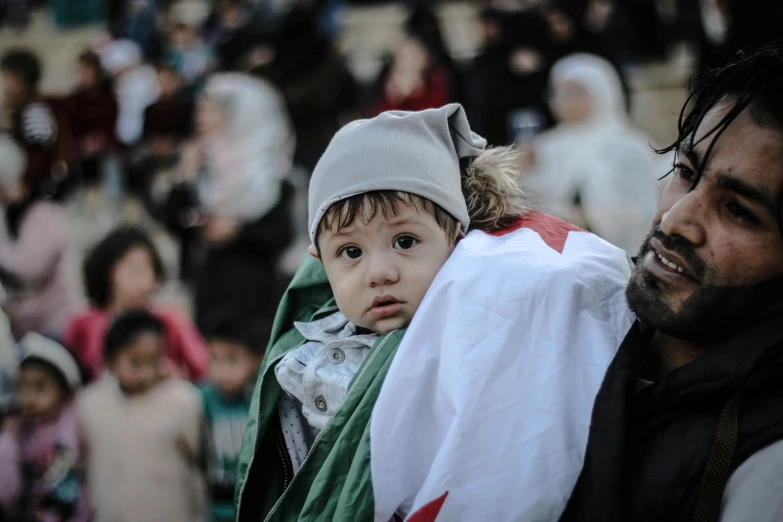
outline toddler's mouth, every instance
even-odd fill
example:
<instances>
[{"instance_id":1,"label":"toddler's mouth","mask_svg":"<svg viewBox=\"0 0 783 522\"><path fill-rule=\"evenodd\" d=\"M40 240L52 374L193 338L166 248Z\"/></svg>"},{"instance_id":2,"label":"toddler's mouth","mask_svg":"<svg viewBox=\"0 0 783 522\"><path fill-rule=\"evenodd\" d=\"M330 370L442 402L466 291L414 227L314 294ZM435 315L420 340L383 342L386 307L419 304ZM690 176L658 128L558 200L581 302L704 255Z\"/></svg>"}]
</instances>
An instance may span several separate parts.
<instances>
[{"instance_id":1,"label":"toddler's mouth","mask_svg":"<svg viewBox=\"0 0 783 522\"><path fill-rule=\"evenodd\" d=\"M392 296L380 296L375 298L369 311L376 319L382 319L396 314L403 308L404 302Z\"/></svg>"}]
</instances>

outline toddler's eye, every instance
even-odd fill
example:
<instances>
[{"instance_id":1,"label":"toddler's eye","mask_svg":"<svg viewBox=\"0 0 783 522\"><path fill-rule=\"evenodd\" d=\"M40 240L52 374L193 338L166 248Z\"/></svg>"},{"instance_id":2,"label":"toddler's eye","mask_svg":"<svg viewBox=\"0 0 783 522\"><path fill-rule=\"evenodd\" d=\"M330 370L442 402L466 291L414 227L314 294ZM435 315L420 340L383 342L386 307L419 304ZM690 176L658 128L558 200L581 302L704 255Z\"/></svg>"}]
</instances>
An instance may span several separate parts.
<instances>
[{"instance_id":1,"label":"toddler's eye","mask_svg":"<svg viewBox=\"0 0 783 522\"><path fill-rule=\"evenodd\" d=\"M359 258L363 252L357 247L353 246L349 246L342 249L339 254L341 258L346 259L353 260Z\"/></svg>"},{"instance_id":2,"label":"toddler's eye","mask_svg":"<svg viewBox=\"0 0 783 522\"><path fill-rule=\"evenodd\" d=\"M404 235L406 236L401 236L396 239L393 246L396 249L404 250L408 250L414 247L419 242L415 237Z\"/></svg>"}]
</instances>

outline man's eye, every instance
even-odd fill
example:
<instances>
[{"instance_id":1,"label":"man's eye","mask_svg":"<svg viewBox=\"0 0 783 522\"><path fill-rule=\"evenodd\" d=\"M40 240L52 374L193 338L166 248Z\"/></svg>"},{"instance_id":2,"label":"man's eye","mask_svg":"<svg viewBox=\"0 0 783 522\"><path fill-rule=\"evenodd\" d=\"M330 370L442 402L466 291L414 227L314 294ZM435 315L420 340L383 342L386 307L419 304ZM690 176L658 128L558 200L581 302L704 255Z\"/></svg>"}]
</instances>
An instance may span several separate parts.
<instances>
[{"instance_id":1,"label":"man's eye","mask_svg":"<svg viewBox=\"0 0 783 522\"><path fill-rule=\"evenodd\" d=\"M415 237L405 235L406 236L401 236L396 239L393 245L394 249L407 250L413 248L417 243L418 245L418 241Z\"/></svg>"},{"instance_id":2,"label":"man's eye","mask_svg":"<svg viewBox=\"0 0 783 522\"><path fill-rule=\"evenodd\" d=\"M674 168L675 175L684 181L692 183L695 180L696 174L693 170L681 163L677 163Z\"/></svg>"},{"instance_id":3,"label":"man's eye","mask_svg":"<svg viewBox=\"0 0 783 522\"><path fill-rule=\"evenodd\" d=\"M363 252L357 247L353 246L349 246L344 248L339 252L339 256L344 259L348 259L353 260L359 258Z\"/></svg>"},{"instance_id":4,"label":"man's eye","mask_svg":"<svg viewBox=\"0 0 783 522\"><path fill-rule=\"evenodd\" d=\"M740 203L732 202L727 205L728 210L732 216L748 223L756 223L759 221L754 214L749 211L743 206Z\"/></svg>"}]
</instances>

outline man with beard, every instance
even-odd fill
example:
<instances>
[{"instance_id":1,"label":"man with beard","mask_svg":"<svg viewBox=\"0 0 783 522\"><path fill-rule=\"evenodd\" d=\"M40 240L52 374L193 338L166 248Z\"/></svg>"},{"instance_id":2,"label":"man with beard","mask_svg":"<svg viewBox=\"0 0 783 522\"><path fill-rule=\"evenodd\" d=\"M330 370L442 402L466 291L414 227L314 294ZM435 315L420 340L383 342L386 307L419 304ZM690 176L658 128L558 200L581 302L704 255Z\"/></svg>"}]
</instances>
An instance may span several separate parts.
<instances>
[{"instance_id":1,"label":"man with beard","mask_svg":"<svg viewBox=\"0 0 783 522\"><path fill-rule=\"evenodd\" d=\"M595 401L585 463L561 521L755 521L783 521L783 374L783 216L783 47L769 47L705 75L696 82L680 120L678 140L667 150L677 150L675 166L663 194L651 232L642 247L626 295L637 319L612 362Z\"/></svg>"}]
</instances>

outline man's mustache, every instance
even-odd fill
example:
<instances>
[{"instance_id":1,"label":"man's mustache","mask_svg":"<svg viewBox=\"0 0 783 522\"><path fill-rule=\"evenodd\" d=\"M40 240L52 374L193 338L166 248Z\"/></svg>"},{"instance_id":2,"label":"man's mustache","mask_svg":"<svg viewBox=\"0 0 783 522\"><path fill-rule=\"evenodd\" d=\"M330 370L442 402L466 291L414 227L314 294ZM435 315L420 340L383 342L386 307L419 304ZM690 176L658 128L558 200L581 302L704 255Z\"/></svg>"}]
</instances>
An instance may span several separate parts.
<instances>
[{"instance_id":1,"label":"man's mustache","mask_svg":"<svg viewBox=\"0 0 783 522\"><path fill-rule=\"evenodd\" d=\"M652 238L658 239L665 249L680 256L685 261L688 266L688 270L695 279L702 281L707 271L707 264L695 251L687 240L679 236L667 236L658 226L652 233L647 236L642 248L641 257L652 249L650 243Z\"/></svg>"}]
</instances>

